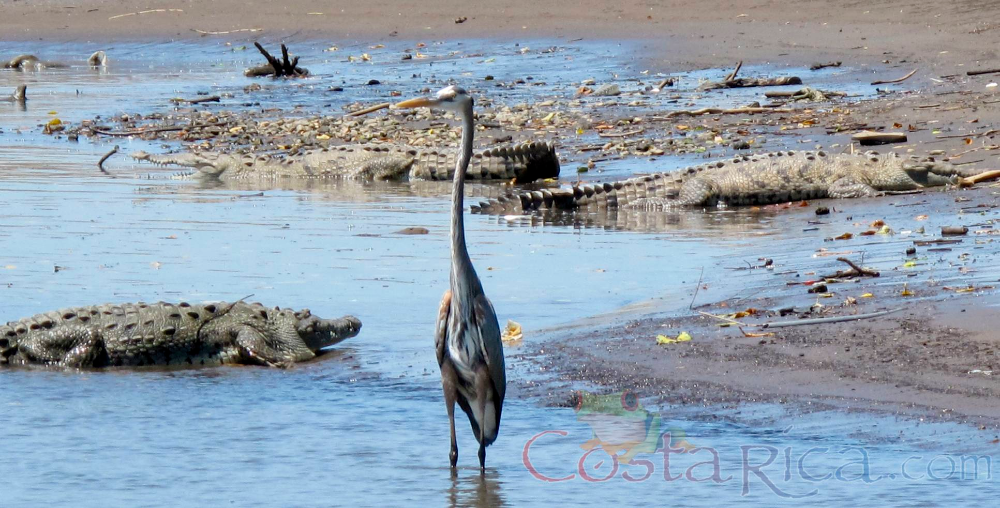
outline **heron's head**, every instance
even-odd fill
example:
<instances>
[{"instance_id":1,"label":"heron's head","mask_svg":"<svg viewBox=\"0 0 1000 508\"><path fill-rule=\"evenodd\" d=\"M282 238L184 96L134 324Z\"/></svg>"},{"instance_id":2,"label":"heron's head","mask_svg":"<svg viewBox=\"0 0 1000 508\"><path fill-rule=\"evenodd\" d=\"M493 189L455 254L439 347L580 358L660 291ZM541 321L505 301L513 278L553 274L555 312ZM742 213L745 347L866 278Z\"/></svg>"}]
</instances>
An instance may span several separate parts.
<instances>
[{"instance_id":1,"label":"heron's head","mask_svg":"<svg viewBox=\"0 0 1000 508\"><path fill-rule=\"evenodd\" d=\"M438 91L434 97L424 97L406 100L394 105L393 108L400 109L413 109L423 107L440 109L457 113L463 113L471 110L473 103L472 97L462 88L454 85L450 85Z\"/></svg>"}]
</instances>

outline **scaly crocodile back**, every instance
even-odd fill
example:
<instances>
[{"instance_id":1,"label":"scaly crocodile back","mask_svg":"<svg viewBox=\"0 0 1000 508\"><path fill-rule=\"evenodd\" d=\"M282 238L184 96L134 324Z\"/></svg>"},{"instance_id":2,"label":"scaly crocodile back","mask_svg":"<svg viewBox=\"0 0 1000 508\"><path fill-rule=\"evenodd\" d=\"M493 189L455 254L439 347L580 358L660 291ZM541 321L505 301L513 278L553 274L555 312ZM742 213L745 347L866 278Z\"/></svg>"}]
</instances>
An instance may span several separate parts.
<instances>
[{"instance_id":1,"label":"scaly crocodile back","mask_svg":"<svg viewBox=\"0 0 1000 508\"><path fill-rule=\"evenodd\" d=\"M803 199L870 196L882 191L901 191L954 182L954 176L967 175L946 163L910 161L893 154L845 154L831 155L824 152L800 152L786 151L753 156L742 156L729 161L716 161L671 172L657 173L611 183L575 185L571 188L513 193L505 197L482 202L472 212L495 214L519 213L538 209L615 208L660 209L675 207L712 206L722 203L729 205L761 205ZM918 168L937 177L914 178L919 172L907 171Z\"/></svg>"},{"instance_id":2,"label":"scaly crocodile back","mask_svg":"<svg viewBox=\"0 0 1000 508\"><path fill-rule=\"evenodd\" d=\"M197 168L200 175L229 179L302 178L338 178L364 180L387 180L404 181L450 179L456 166L455 151L441 151L394 145L371 144L367 145L345 145L311 150L279 157L213 153L184 153L172 155L158 155L136 152L133 158L163 165L171 164ZM557 177L559 173L559 162L553 144L537 142L486 150L474 155L467 172L467 178L475 180L498 180L524 182Z\"/></svg>"},{"instance_id":3,"label":"scaly crocodile back","mask_svg":"<svg viewBox=\"0 0 1000 508\"><path fill-rule=\"evenodd\" d=\"M0 362L19 363L47 363L60 361L52 347L58 348L56 335L61 335L69 329L78 332L79 340L86 340L89 330L98 331L109 357L90 359L94 366L111 365L169 365L187 361L202 361L220 351L213 351L199 340L199 331L208 322L224 315L232 309L234 304L172 304L163 302L151 304L141 303L130 304L109 304L61 309L36 315L0 326Z\"/></svg>"}]
</instances>

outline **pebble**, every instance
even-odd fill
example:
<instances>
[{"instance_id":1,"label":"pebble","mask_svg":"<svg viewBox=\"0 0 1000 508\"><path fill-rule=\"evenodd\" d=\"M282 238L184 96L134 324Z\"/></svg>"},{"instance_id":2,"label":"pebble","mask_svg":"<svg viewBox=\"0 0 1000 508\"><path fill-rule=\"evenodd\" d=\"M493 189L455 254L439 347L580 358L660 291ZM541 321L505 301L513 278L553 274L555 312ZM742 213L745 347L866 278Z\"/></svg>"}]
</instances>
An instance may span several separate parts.
<instances>
[{"instance_id":1,"label":"pebble","mask_svg":"<svg viewBox=\"0 0 1000 508\"><path fill-rule=\"evenodd\" d=\"M591 96L617 96L621 94L620 87L616 84L605 84L595 89Z\"/></svg>"}]
</instances>

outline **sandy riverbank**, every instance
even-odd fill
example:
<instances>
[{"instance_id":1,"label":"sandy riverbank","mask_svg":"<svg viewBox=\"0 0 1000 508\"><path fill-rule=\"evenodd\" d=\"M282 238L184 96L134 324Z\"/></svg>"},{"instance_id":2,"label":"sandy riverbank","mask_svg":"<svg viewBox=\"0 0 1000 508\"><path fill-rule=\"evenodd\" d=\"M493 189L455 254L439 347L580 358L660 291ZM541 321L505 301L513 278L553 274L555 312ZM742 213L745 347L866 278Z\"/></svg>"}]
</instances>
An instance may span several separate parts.
<instances>
[{"instance_id":1,"label":"sandy riverbank","mask_svg":"<svg viewBox=\"0 0 1000 508\"><path fill-rule=\"evenodd\" d=\"M759 63L805 62L824 58L869 63L910 59L943 75L960 66L969 67L997 59L997 24L987 21L999 18L1000 5L966 0L944 3L921 0L897 0L874 3L846 1L705 0L694 3L680 0L607 2L596 0L536 2L517 0L507 2L424 0L376 0L365 2L291 0L279 3L238 1L146 0L125 3L102 0L83 0L72 2L8 0L0 3L0 38L7 40L72 40L89 41L188 39L206 36L232 38L309 38L333 40L434 39L545 37L566 38L623 38L644 40L649 56L660 65L676 67L727 66L738 60ZM231 32L209 36L204 32Z\"/></svg>"}]
</instances>

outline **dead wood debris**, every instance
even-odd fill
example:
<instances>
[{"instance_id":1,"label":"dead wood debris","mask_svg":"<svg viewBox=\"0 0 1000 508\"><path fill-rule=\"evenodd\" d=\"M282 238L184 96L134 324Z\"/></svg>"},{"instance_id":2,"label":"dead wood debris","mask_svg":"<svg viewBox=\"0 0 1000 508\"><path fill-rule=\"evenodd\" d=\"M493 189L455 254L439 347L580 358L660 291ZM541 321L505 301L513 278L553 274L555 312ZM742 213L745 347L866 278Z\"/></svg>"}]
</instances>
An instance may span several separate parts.
<instances>
[{"instance_id":1,"label":"dead wood debris","mask_svg":"<svg viewBox=\"0 0 1000 508\"><path fill-rule=\"evenodd\" d=\"M904 76L900 78L889 80L877 80L872 82L871 85L889 84L901 82L911 77L916 73L918 69L914 69L914 70Z\"/></svg>"},{"instance_id":2,"label":"dead wood debris","mask_svg":"<svg viewBox=\"0 0 1000 508\"><path fill-rule=\"evenodd\" d=\"M299 56L289 60L289 54L286 45L281 44L282 58L280 61L262 47L259 42L254 42L255 47L258 49L268 62L268 64L247 69L244 74L250 77L264 76L285 77L303 77L308 75L309 71L298 66Z\"/></svg>"}]
</instances>

